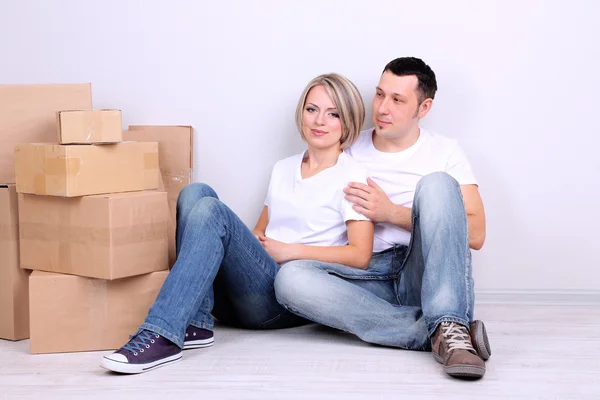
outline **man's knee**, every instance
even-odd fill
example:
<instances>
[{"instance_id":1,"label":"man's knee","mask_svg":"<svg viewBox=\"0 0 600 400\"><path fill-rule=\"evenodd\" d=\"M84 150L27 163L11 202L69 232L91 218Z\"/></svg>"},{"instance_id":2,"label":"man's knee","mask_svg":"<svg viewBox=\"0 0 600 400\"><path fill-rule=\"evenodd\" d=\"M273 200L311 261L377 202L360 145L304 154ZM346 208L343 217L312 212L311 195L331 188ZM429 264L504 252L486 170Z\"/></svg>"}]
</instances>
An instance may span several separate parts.
<instances>
[{"instance_id":1,"label":"man's knee","mask_svg":"<svg viewBox=\"0 0 600 400\"><path fill-rule=\"evenodd\" d=\"M428 213L435 213L437 210L445 214L450 200L461 198L460 185L452 176L444 172L435 172L422 177L417 186L414 198L414 206L418 208L425 207Z\"/></svg>"},{"instance_id":2,"label":"man's knee","mask_svg":"<svg viewBox=\"0 0 600 400\"><path fill-rule=\"evenodd\" d=\"M276 276L274 284L276 297L279 303L285 306L290 306L299 302L304 302L310 299L315 294L315 290L318 291L316 287L315 276L319 271L310 267L311 261L305 260L298 260L288 262L281 267Z\"/></svg>"}]
</instances>

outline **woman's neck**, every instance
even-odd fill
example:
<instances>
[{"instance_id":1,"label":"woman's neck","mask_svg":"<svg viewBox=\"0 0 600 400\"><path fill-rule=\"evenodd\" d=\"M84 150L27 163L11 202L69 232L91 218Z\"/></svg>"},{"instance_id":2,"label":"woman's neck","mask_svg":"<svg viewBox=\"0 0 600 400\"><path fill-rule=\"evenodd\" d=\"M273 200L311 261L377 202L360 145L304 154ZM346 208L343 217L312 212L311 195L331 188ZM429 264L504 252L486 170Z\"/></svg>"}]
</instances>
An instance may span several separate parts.
<instances>
[{"instance_id":1,"label":"woman's neck","mask_svg":"<svg viewBox=\"0 0 600 400\"><path fill-rule=\"evenodd\" d=\"M339 147L335 147L324 149L320 149L309 146L307 153L302 163L302 178L307 178L313 176L326 169L336 165L338 158L342 151Z\"/></svg>"}]
</instances>

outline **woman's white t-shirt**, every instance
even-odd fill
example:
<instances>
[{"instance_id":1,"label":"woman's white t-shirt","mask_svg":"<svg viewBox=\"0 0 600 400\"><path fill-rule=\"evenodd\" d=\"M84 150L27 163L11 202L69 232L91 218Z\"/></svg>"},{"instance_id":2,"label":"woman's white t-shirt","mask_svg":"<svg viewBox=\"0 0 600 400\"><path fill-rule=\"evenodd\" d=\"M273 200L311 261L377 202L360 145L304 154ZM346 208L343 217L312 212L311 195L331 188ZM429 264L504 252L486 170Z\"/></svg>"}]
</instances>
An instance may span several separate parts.
<instances>
[{"instance_id":1,"label":"woman's white t-shirt","mask_svg":"<svg viewBox=\"0 0 600 400\"><path fill-rule=\"evenodd\" d=\"M339 156L336 164L304 180L301 175L301 168L304 152L279 161L274 165L265 204L268 208L269 221L265 233L267 237L286 243L320 246L342 246L348 243L346 220L370 220L354 210L351 203L345 199L343 189L351 182L366 183L367 171L343 151Z\"/></svg>"}]
</instances>

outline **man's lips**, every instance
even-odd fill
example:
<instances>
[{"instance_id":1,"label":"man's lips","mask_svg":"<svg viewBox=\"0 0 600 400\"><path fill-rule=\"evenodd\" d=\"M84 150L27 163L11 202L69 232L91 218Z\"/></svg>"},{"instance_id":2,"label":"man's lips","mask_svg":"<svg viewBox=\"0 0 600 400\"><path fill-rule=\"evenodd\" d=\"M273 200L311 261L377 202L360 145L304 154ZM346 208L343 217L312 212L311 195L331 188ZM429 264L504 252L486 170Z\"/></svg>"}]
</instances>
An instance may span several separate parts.
<instances>
[{"instance_id":1,"label":"man's lips","mask_svg":"<svg viewBox=\"0 0 600 400\"><path fill-rule=\"evenodd\" d=\"M388 125L392 123L388 121L384 121L378 118L376 119L378 123L378 124L383 126L384 125Z\"/></svg>"}]
</instances>

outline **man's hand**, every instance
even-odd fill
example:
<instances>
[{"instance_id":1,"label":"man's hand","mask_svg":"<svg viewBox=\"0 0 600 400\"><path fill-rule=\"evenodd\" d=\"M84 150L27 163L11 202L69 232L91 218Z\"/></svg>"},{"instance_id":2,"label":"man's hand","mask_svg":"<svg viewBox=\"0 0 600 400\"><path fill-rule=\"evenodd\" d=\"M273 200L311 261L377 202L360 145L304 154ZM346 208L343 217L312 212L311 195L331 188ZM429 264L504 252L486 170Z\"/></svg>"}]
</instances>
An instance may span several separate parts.
<instances>
[{"instance_id":1,"label":"man's hand","mask_svg":"<svg viewBox=\"0 0 600 400\"><path fill-rule=\"evenodd\" d=\"M369 218L374 222L390 222L393 218L393 214L395 211L395 206L383 190L369 177L367 180L368 185L355 182L350 182L347 188L344 189L346 199L354 204L353 207L357 212Z\"/></svg>"},{"instance_id":2,"label":"man's hand","mask_svg":"<svg viewBox=\"0 0 600 400\"><path fill-rule=\"evenodd\" d=\"M261 235L258 238L260 242L268 253L276 262L280 264L294 259L293 253L294 245L292 244L287 244Z\"/></svg>"}]
</instances>

